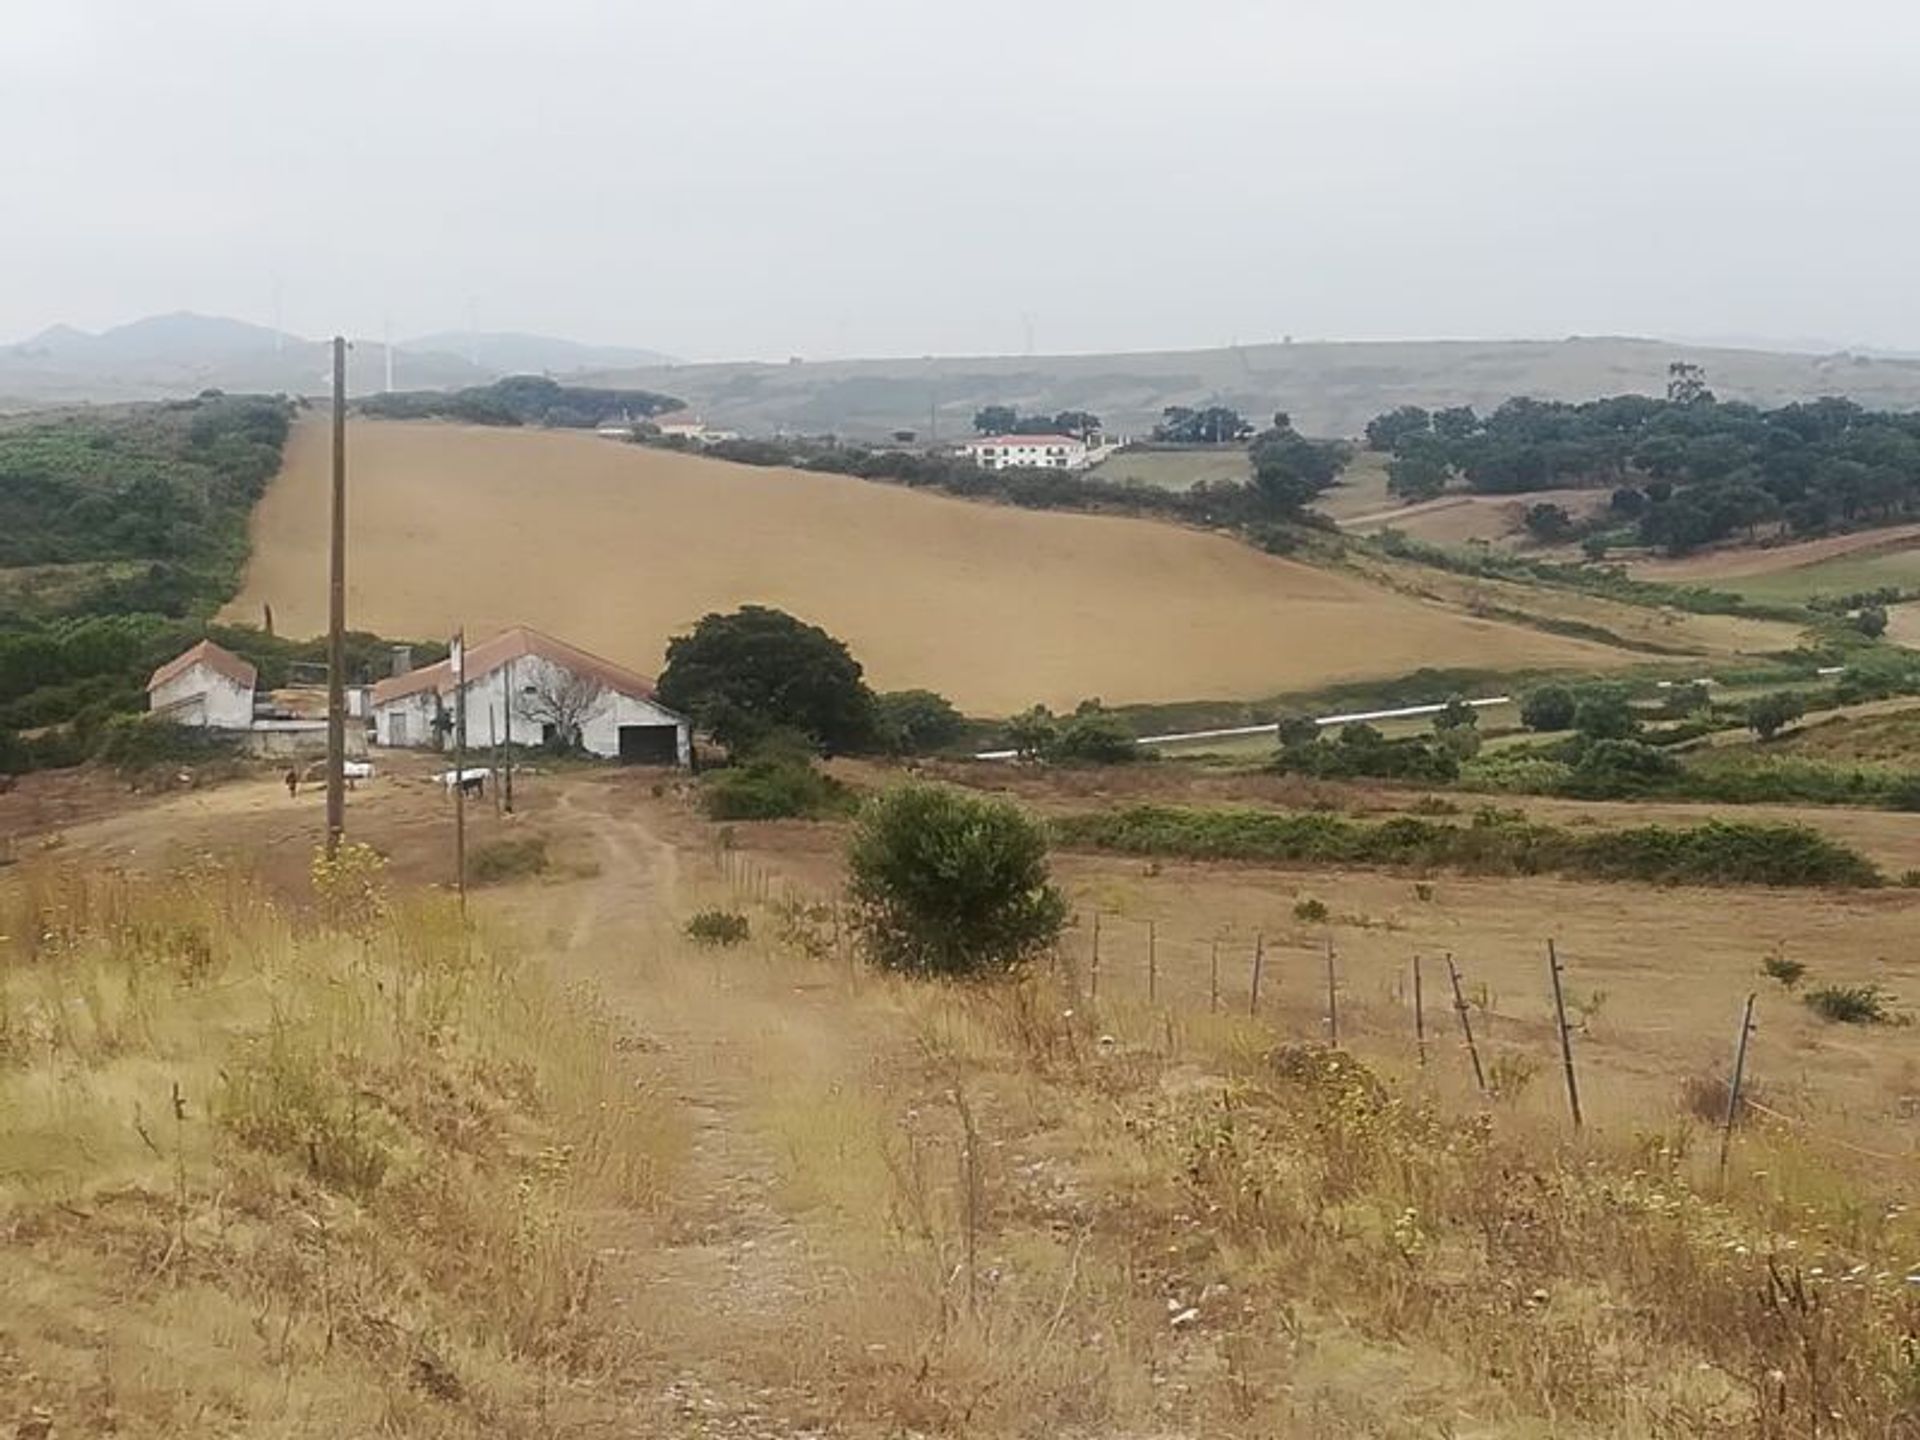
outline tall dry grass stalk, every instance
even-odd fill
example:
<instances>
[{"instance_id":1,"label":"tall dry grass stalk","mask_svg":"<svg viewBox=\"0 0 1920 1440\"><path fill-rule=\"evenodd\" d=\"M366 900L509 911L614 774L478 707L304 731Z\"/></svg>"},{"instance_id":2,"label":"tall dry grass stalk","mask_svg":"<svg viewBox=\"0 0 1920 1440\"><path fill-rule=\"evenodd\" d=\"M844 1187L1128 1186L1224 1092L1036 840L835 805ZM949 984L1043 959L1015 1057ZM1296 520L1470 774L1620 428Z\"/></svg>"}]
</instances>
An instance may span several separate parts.
<instances>
[{"instance_id":1,"label":"tall dry grass stalk","mask_svg":"<svg viewBox=\"0 0 1920 1440\"><path fill-rule=\"evenodd\" d=\"M1327 1045L1282 1045L1268 1026L1240 1017L1093 1000L1067 966L999 986L919 985L871 975L851 983L843 1003L904 1022L915 1044L860 1090L864 1127L841 1124L829 1145L804 1097L789 1096L783 1120L794 1152L832 1169L835 1187L810 1197L838 1219L815 1366L833 1376L842 1405L942 1434L1153 1433L1256 1435L1824 1436L1860 1440L1920 1434L1920 1231L1898 1180L1848 1168L1786 1129L1750 1123L1722 1180L1713 1133L1682 1106L1575 1135L1550 1089L1479 1103L1464 1072L1449 1085L1413 1064L1373 1063Z\"/></svg>"},{"instance_id":2,"label":"tall dry grass stalk","mask_svg":"<svg viewBox=\"0 0 1920 1440\"><path fill-rule=\"evenodd\" d=\"M320 902L310 914L276 904L236 870L204 864L159 879L31 866L0 893L0 1224L0 1289L7 1293L6 1340L26 1404L47 1412L59 1434L205 1435L212 1416L250 1435L498 1435L616 1365L579 1219L589 1208L647 1203L678 1143L662 1109L618 1066L609 1017L581 997L561 994L490 934L467 931L448 902L388 895L376 857L354 852L315 875ZM112 1364L111 1404L101 1398L99 1372Z\"/></svg>"}]
</instances>

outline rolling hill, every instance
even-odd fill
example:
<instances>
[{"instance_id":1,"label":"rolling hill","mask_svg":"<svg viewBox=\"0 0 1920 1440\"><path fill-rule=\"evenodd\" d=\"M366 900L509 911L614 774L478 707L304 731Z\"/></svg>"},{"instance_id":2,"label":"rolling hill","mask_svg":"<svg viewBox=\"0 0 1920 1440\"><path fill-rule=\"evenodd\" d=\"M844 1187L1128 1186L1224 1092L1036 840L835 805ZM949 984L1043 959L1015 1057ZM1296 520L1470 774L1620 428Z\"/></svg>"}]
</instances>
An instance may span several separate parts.
<instances>
[{"instance_id":1,"label":"rolling hill","mask_svg":"<svg viewBox=\"0 0 1920 1440\"><path fill-rule=\"evenodd\" d=\"M1063 707L1093 695L1112 703L1197 698L1249 699L1341 681L1399 676L1424 666L1600 668L1639 657L1603 644L1552 635L1263 553L1223 537L1127 518L1029 511L972 503L827 474L739 466L562 432L471 428L432 423L359 422L351 433L349 624L387 634L436 635L530 623L646 672L658 669L666 640L708 611L756 601L791 610L847 638L880 688L935 687L977 714L1009 713L1037 701ZM328 430L311 420L296 427L285 469L253 516L253 556L229 617L255 622L269 603L283 635L317 634L324 623Z\"/></svg>"},{"instance_id":2,"label":"rolling hill","mask_svg":"<svg viewBox=\"0 0 1920 1440\"><path fill-rule=\"evenodd\" d=\"M1651 339L1598 337L1543 341L1302 342L1179 352L1033 357L967 357L683 365L610 371L590 382L656 389L683 396L710 421L750 431L836 432L870 439L904 427L926 432L932 418L944 438L968 434L975 409L990 403L1011 404L1030 412L1090 409L1121 433L1144 434L1166 406L1225 403L1261 420L1282 408L1306 434L1356 435L1373 416L1400 404L1494 406L1514 395L1577 401L1615 393L1662 393L1673 360L1701 364L1721 396L1773 404L1837 394L1889 409L1920 407L1920 359L1847 354L1815 355L1681 345Z\"/></svg>"},{"instance_id":3,"label":"rolling hill","mask_svg":"<svg viewBox=\"0 0 1920 1440\"><path fill-rule=\"evenodd\" d=\"M182 312L144 318L94 334L59 324L22 341L0 347L0 408L25 409L53 405L187 398L206 390L321 396L331 386L330 344L230 318ZM569 374L591 368L665 363L659 352L631 347L594 346L529 334L450 332L395 344L392 375L397 389L457 389L520 373ZM377 393L387 386L387 346L380 340L359 339L349 351L349 391L357 396Z\"/></svg>"}]
</instances>

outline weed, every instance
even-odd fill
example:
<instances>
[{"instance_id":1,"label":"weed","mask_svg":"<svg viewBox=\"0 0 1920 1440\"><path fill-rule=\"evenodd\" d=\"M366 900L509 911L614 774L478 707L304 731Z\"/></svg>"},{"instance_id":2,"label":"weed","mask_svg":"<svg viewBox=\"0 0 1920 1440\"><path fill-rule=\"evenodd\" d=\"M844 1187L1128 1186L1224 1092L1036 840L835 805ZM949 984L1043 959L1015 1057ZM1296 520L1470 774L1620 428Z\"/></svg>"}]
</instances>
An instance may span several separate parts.
<instances>
[{"instance_id":1,"label":"weed","mask_svg":"<svg viewBox=\"0 0 1920 1440\"><path fill-rule=\"evenodd\" d=\"M1904 1023L1905 1018L1891 1008L1896 997L1875 983L1855 986L1825 986L1807 992L1803 998L1805 1004L1823 1018L1836 1023L1861 1025Z\"/></svg>"},{"instance_id":2,"label":"weed","mask_svg":"<svg viewBox=\"0 0 1920 1440\"><path fill-rule=\"evenodd\" d=\"M1498 1099L1511 1101L1519 1098L1538 1075L1542 1061L1526 1052L1512 1049L1503 1049L1495 1052L1486 1066L1486 1078L1489 1091Z\"/></svg>"},{"instance_id":3,"label":"weed","mask_svg":"<svg viewBox=\"0 0 1920 1440\"><path fill-rule=\"evenodd\" d=\"M692 940L702 945L729 947L745 943L751 934L748 917L737 912L714 910L707 910L694 915L685 925L685 934Z\"/></svg>"},{"instance_id":4,"label":"weed","mask_svg":"<svg viewBox=\"0 0 1920 1440\"><path fill-rule=\"evenodd\" d=\"M1776 951L1765 958L1761 965L1761 972L1790 990L1795 987L1807 972L1806 964Z\"/></svg>"},{"instance_id":5,"label":"weed","mask_svg":"<svg viewBox=\"0 0 1920 1440\"><path fill-rule=\"evenodd\" d=\"M1305 897L1295 902L1292 913L1295 919L1304 923L1313 923L1324 922L1328 917L1330 911L1324 902L1314 897Z\"/></svg>"},{"instance_id":6,"label":"weed","mask_svg":"<svg viewBox=\"0 0 1920 1440\"><path fill-rule=\"evenodd\" d=\"M476 847L469 856L469 874L476 883L489 884L530 877L544 873L550 867L545 837L535 835L498 840Z\"/></svg>"}]
</instances>

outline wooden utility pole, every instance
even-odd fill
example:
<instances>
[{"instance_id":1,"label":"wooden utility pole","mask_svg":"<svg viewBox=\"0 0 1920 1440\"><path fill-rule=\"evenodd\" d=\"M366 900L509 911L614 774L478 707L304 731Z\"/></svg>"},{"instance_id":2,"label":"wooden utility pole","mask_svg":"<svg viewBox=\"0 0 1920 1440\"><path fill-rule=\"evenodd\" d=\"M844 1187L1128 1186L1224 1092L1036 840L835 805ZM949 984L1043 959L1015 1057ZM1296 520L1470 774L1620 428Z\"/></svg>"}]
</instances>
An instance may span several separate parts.
<instances>
[{"instance_id":1,"label":"wooden utility pole","mask_svg":"<svg viewBox=\"0 0 1920 1440\"><path fill-rule=\"evenodd\" d=\"M1423 986L1421 957L1417 953L1413 958L1413 995L1418 1063L1423 1070L1427 1063L1427 1049L1424 1022Z\"/></svg>"},{"instance_id":2,"label":"wooden utility pole","mask_svg":"<svg viewBox=\"0 0 1920 1440\"><path fill-rule=\"evenodd\" d=\"M345 642L345 440L346 340L337 336L333 340L332 473L330 547L326 793L326 856L336 856L345 829Z\"/></svg>"},{"instance_id":3,"label":"wooden utility pole","mask_svg":"<svg viewBox=\"0 0 1920 1440\"><path fill-rule=\"evenodd\" d=\"M1738 1118L1750 1037L1753 1032L1753 1017L1756 995L1750 992L1746 998L1736 1047L1734 1068L1729 1090L1719 1153L1719 1170L1723 1178L1728 1160L1732 1133Z\"/></svg>"},{"instance_id":4,"label":"wooden utility pole","mask_svg":"<svg viewBox=\"0 0 1920 1440\"><path fill-rule=\"evenodd\" d=\"M453 641L452 668L455 690L455 741L454 784L456 808L456 884L461 910L465 914L467 886L465 820L466 702L466 680L464 631L463 627Z\"/></svg>"},{"instance_id":5,"label":"wooden utility pole","mask_svg":"<svg viewBox=\"0 0 1920 1440\"><path fill-rule=\"evenodd\" d=\"M1564 998L1561 967L1554 942L1549 938L1548 949L1553 994L1571 1116L1576 1129L1584 1125Z\"/></svg>"},{"instance_id":6,"label":"wooden utility pole","mask_svg":"<svg viewBox=\"0 0 1920 1440\"><path fill-rule=\"evenodd\" d=\"M1468 1007L1463 995L1458 970L1452 957L1449 953L1446 958L1454 1001L1454 1005L1470 1056L1478 1090L1484 1095L1487 1089L1484 1071L1471 1025Z\"/></svg>"}]
</instances>

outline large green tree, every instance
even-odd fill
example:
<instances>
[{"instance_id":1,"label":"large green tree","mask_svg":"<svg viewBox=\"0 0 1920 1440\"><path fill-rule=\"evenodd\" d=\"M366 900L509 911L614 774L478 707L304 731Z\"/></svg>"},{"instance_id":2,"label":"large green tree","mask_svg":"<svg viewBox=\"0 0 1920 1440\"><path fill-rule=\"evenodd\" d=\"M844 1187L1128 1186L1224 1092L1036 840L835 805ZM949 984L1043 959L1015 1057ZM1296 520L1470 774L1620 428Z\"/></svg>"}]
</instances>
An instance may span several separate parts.
<instances>
[{"instance_id":1,"label":"large green tree","mask_svg":"<svg viewBox=\"0 0 1920 1440\"><path fill-rule=\"evenodd\" d=\"M699 726L731 749L749 748L777 729L800 731L828 752L856 751L872 743L875 729L874 698L864 682L862 668L844 643L820 628L771 607L749 605L728 614L710 613L701 619L691 633L670 640L658 690L661 702L690 716Z\"/></svg>"},{"instance_id":2,"label":"large green tree","mask_svg":"<svg viewBox=\"0 0 1920 1440\"><path fill-rule=\"evenodd\" d=\"M1349 458L1346 447L1334 442L1318 442L1306 439L1294 429L1289 416L1283 412L1274 416L1274 425L1255 439L1250 451L1254 472L1253 487L1266 509L1285 515L1297 513L1335 483Z\"/></svg>"}]
</instances>

